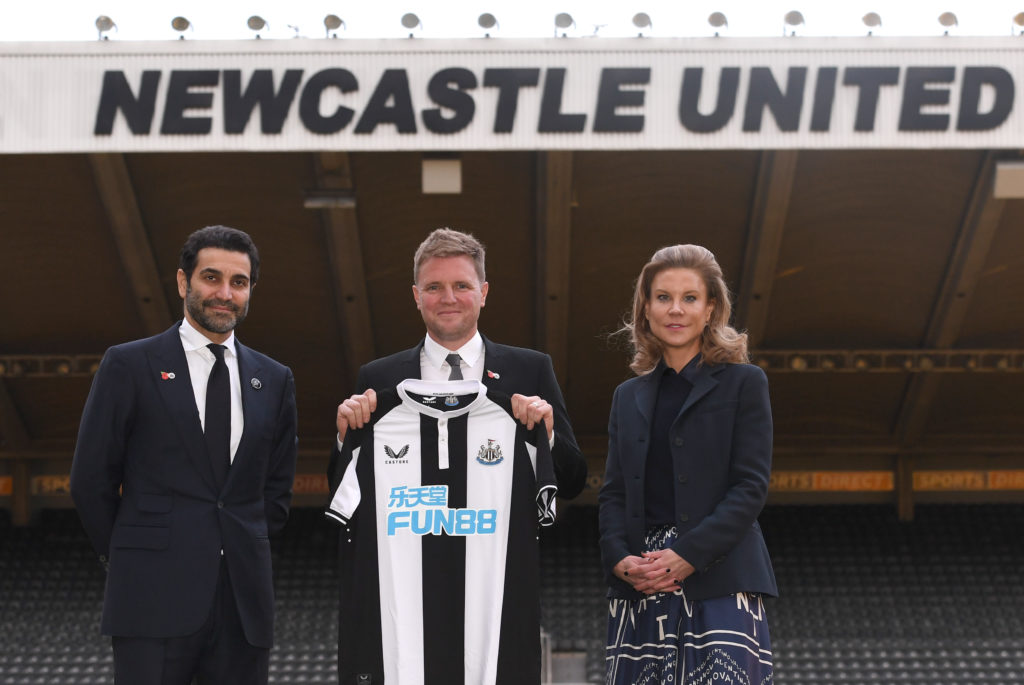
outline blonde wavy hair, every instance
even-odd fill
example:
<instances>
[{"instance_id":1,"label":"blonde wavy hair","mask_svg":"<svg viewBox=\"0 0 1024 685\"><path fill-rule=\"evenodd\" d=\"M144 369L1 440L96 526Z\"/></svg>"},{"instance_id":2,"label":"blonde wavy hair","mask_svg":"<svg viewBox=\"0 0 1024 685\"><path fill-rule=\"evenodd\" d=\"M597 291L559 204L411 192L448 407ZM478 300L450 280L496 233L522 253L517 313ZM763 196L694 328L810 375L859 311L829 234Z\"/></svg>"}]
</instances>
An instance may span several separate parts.
<instances>
[{"instance_id":1,"label":"blonde wavy hair","mask_svg":"<svg viewBox=\"0 0 1024 685\"><path fill-rule=\"evenodd\" d=\"M663 345L651 331L645 310L651 296L651 285L655 277L665 269L680 268L692 269L700 276L706 287L709 302L714 303L710 320L701 333L700 350L704 364L741 363L749 361L746 333L740 333L729 324L732 308L731 295L725 282L722 271L713 253L701 246L690 244L681 244L658 249L642 269L635 286L631 320L624 323L623 331L629 332L633 357L630 367L638 376L651 372L663 357Z\"/></svg>"}]
</instances>

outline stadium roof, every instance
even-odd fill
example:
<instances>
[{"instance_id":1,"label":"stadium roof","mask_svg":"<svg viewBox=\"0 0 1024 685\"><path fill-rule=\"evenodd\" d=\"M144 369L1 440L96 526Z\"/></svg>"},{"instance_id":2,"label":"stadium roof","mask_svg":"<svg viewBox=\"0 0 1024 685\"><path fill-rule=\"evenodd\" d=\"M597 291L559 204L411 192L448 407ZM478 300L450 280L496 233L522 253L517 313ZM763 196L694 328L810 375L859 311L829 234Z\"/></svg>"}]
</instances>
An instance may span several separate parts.
<instances>
[{"instance_id":1,"label":"stadium roof","mask_svg":"<svg viewBox=\"0 0 1024 685\"><path fill-rule=\"evenodd\" d=\"M336 404L350 393L360 363L415 344L423 331L410 291L412 253L429 230L444 225L472 232L487 245L490 291L480 329L494 340L545 350L555 361L576 433L597 471L602 467L610 392L629 375L625 345L613 336L629 306L633 280L655 248L678 242L700 243L715 252L737 297L736 324L749 332L755 361L768 371L772 390L778 471L845 470L889 471L894 477L878 498L913 491L914 472L966 468L1011 471L1024 465L1024 230L1018 166L1023 142L1013 101L997 123L1001 94L1024 74L1018 49L980 49L975 43L847 44L812 45L806 52L786 51L779 40L728 54L687 46L681 51L621 52L631 76L608 92L601 77L573 75L613 68L603 55L582 58L533 40L518 53L447 46L427 61L385 41L360 55L334 56L367 86L351 100L321 101L320 118L350 104L353 122L315 148L298 112L303 91L332 57L306 44L257 54L195 43L185 49L166 44L153 54L128 46L110 58L93 47L0 48L3 79L0 169L0 456L35 473L65 473L92 371L107 346L165 330L182 312L174 280L178 249L189 231L218 222L251 232L263 254L263 272L239 338L293 367L298 386L302 472L318 473L330 446ZM736 115L708 136L659 129L656 109L666 102L679 129L680 79L664 97L658 80L673 58L680 78L686 65L703 65L721 92L729 63L740 69ZM304 59L312 64L296 83L295 101L279 134L260 132L257 107L240 135L226 131L227 71L271 71L276 89ZM432 74L459 66L480 82L470 90L479 104L461 143L425 125L423 103ZM495 134L501 88L482 85L489 60L538 71L536 87L523 87L514 131ZM387 70L407 70L417 131L402 135L394 90L377 106L380 119L361 141L354 132ZM546 134L533 125L545 115L542 90L560 67L566 80L558 116L584 115L584 129ZM129 121L142 97L146 70L159 74L150 131L132 131ZM111 131L97 132L107 74L119 71L127 87L112 106ZM878 79L874 130L857 129L868 87L854 80L869 65ZM614 130L607 145L593 126L607 95L613 126L644 118L643 131ZM164 132L174 97L189 98L176 114L179 125L209 119L210 133ZM794 69L805 69L795 131L784 127L794 88ZM813 130L824 85L834 85L829 128ZM175 71L217 73L217 82L172 86ZM447 192L424 192L425 178L439 167L450 173ZM946 116L945 129L912 129ZM78 80L77 90L62 93L49 86ZM701 100L696 113L706 117L715 100ZM973 116L989 129L957 127ZM744 126L754 114L762 122L756 131Z\"/></svg>"}]
</instances>

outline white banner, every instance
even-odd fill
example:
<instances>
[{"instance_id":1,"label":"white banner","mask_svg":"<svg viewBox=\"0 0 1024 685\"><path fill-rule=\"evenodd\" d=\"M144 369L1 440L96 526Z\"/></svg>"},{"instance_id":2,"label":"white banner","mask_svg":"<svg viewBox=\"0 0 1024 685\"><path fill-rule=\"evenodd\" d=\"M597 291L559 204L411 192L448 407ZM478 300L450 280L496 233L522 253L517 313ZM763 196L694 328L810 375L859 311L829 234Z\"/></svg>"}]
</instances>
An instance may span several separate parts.
<instances>
[{"instance_id":1,"label":"white banner","mask_svg":"<svg viewBox=\"0 0 1024 685\"><path fill-rule=\"evenodd\" d=\"M1024 148L1024 115L1016 104L1016 81L1024 78L1024 55L1020 38L788 38L615 39L313 40L117 43L0 44L0 153L184 151L380 150L685 149Z\"/></svg>"}]
</instances>

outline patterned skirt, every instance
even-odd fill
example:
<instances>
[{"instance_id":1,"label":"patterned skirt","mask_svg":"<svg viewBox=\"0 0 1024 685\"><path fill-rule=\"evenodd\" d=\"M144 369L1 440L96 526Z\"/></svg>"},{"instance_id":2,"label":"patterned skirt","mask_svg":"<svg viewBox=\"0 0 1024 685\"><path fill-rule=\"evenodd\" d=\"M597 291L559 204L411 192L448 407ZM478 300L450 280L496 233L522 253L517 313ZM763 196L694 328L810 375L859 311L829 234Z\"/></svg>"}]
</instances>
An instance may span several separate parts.
<instances>
[{"instance_id":1,"label":"patterned skirt","mask_svg":"<svg viewBox=\"0 0 1024 685\"><path fill-rule=\"evenodd\" d=\"M609 608L606 685L767 685L772 683L772 655L765 611L760 595L745 593L699 601L689 601L681 588L673 593L660 593L635 600L610 599ZM645 538L645 551L664 549L676 539L677 531L672 525L650 530Z\"/></svg>"}]
</instances>

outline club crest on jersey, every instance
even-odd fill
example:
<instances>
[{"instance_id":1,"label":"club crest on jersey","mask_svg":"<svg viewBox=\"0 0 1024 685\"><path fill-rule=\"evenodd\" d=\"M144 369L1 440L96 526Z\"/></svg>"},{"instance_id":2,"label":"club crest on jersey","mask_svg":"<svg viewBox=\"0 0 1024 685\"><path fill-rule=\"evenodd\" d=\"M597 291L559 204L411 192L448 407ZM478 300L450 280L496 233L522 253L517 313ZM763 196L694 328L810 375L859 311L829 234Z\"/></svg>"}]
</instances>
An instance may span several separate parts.
<instances>
[{"instance_id":1,"label":"club crest on jersey","mask_svg":"<svg viewBox=\"0 0 1024 685\"><path fill-rule=\"evenodd\" d=\"M503 461L504 457L500 447L494 439L487 439L487 444L481 446L475 459L480 463L488 466L497 464Z\"/></svg>"},{"instance_id":2,"label":"club crest on jersey","mask_svg":"<svg viewBox=\"0 0 1024 685\"><path fill-rule=\"evenodd\" d=\"M453 395L449 395L445 397L444 404L449 407L454 407L459 405L459 401L457 397Z\"/></svg>"},{"instance_id":3,"label":"club crest on jersey","mask_svg":"<svg viewBox=\"0 0 1024 685\"><path fill-rule=\"evenodd\" d=\"M409 450L410 445L406 445L400 449L397 453L385 444L384 449L386 456L385 464L402 463L406 463L405 457Z\"/></svg>"}]
</instances>

